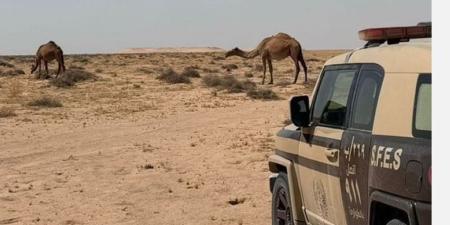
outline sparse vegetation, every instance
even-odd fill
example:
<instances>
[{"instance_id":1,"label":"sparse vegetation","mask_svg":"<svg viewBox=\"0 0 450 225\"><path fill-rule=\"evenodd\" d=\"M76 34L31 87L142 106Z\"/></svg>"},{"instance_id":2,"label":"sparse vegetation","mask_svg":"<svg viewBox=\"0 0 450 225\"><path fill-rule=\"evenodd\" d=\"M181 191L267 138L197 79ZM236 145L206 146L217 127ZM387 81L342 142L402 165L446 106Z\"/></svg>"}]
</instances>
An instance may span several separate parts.
<instances>
[{"instance_id":1,"label":"sparse vegetation","mask_svg":"<svg viewBox=\"0 0 450 225\"><path fill-rule=\"evenodd\" d=\"M225 64L227 65L222 65L222 68L228 70L226 71L231 71L235 69L238 69L238 66L235 64Z\"/></svg>"},{"instance_id":2,"label":"sparse vegetation","mask_svg":"<svg viewBox=\"0 0 450 225\"><path fill-rule=\"evenodd\" d=\"M247 92L247 96L253 99L270 100L277 100L281 98L274 92L270 89L262 88L258 89L254 89Z\"/></svg>"},{"instance_id":3,"label":"sparse vegetation","mask_svg":"<svg viewBox=\"0 0 450 225\"><path fill-rule=\"evenodd\" d=\"M212 59L220 61L221 60L225 60L225 57L221 56L216 56Z\"/></svg>"},{"instance_id":4,"label":"sparse vegetation","mask_svg":"<svg viewBox=\"0 0 450 225\"><path fill-rule=\"evenodd\" d=\"M73 65L69 67L69 69L74 70L84 70L84 67L78 66L73 66Z\"/></svg>"},{"instance_id":5,"label":"sparse vegetation","mask_svg":"<svg viewBox=\"0 0 450 225\"><path fill-rule=\"evenodd\" d=\"M156 79L162 80L166 82L171 84L184 83L191 83L189 77L181 75L174 71L173 69L169 68L162 72Z\"/></svg>"},{"instance_id":6,"label":"sparse vegetation","mask_svg":"<svg viewBox=\"0 0 450 225\"><path fill-rule=\"evenodd\" d=\"M67 70L56 78L52 79L50 82L51 85L62 88L74 86L76 84L75 83L83 81L92 79L95 80L96 76L88 71L82 70L72 69L68 69L70 70Z\"/></svg>"},{"instance_id":7,"label":"sparse vegetation","mask_svg":"<svg viewBox=\"0 0 450 225\"><path fill-rule=\"evenodd\" d=\"M150 68L146 67L141 67L137 69L137 72L140 72L146 74L150 74L154 73L154 70Z\"/></svg>"},{"instance_id":8,"label":"sparse vegetation","mask_svg":"<svg viewBox=\"0 0 450 225\"><path fill-rule=\"evenodd\" d=\"M26 73L23 70L19 69L9 69L4 71L2 70L0 70L0 77L13 76L22 75Z\"/></svg>"},{"instance_id":9,"label":"sparse vegetation","mask_svg":"<svg viewBox=\"0 0 450 225\"><path fill-rule=\"evenodd\" d=\"M184 76L192 78L198 78L200 77L200 73L193 67L186 67L182 73L181 75Z\"/></svg>"},{"instance_id":10,"label":"sparse vegetation","mask_svg":"<svg viewBox=\"0 0 450 225\"><path fill-rule=\"evenodd\" d=\"M9 68L13 68L14 66L14 65L4 61L0 60L0 66Z\"/></svg>"},{"instance_id":11,"label":"sparse vegetation","mask_svg":"<svg viewBox=\"0 0 450 225\"><path fill-rule=\"evenodd\" d=\"M0 118L4 118L16 116L18 115L15 113L13 109L5 107L1 107L3 108L0 108Z\"/></svg>"},{"instance_id":12,"label":"sparse vegetation","mask_svg":"<svg viewBox=\"0 0 450 225\"><path fill-rule=\"evenodd\" d=\"M50 108L61 107L63 106L61 102L58 100L54 98L47 96L43 96L33 100L28 103L28 106L45 107Z\"/></svg>"},{"instance_id":13,"label":"sparse vegetation","mask_svg":"<svg viewBox=\"0 0 450 225\"><path fill-rule=\"evenodd\" d=\"M214 87L220 90L224 90L224 89L231 93L237 93L244 92L250 90L252 90L256 88L256 84L250 80L240 81L235 78L236 77L230 76L229 76L207 75L202 80L205 85L209 87Z\"/></svg>"},{"instance_id":14,"label":"sparse vegetation","mask_svg":"<svg viewBox=\"0 0 450 225\"><path fill-rule=\"evenodd\" d=\"M253 77L253 73L249 72L247 72L243 75L248 78L252 78Z\"/></svg>"},{"instance_id":15,"label":"sparse vegetation","mask_svg":"<svg viewBox=\"0 0 450 225\"><path fill-rule=\"evenodd\" d=\"M21 82L17 81L19 80L14 80L14 81L10 83L9 87L9 91L8 96L10 98L16 98L22 95L23 91L23 88Z\"/></svg>"},{"instance_id":16,"label":"sparse vegetation","mask_svg":"<svg viewBox=\"0 0 450 225\"><path fill-rule=\"evenodd\" d=\"M254 68L255 71L259 72L263 71L263 66L260 64L256 64Z\"/></svg>"}]
</instances>

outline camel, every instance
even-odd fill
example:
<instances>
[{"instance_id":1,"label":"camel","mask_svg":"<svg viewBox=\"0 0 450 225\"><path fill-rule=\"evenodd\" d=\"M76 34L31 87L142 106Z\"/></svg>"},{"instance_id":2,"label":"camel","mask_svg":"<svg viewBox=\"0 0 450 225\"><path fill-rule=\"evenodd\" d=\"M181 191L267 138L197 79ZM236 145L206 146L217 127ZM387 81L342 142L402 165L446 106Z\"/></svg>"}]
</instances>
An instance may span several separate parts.
<instances>
[{"instance_id":1,"label":"camel","mask_svg":"<svg viewBox=\"0 0 450 225\"><path fill-rule=\"evenodd\" d=\"M307 67L303 55L301 46L299 42L295 39L289 35L284 33L279 33L275 35L263 39L257 47L257 48L251 51L247 52L242 50L237 47L225 53L225 57L227 58L231 56L237 56L245 58L254 58L260 55L262 59L263 67L263 75L262 84L264 84L266 73L266 63L269 67L270 77L270 83L268 84L273 84L273 75L272 60L280 60L284 59L289 56L291 57L294 63L295 67L295 72L294 76L295 78L293 84L297 82L298 75L300 71L299 60L302 65L304 71L305 77L305 84L307 81Z\"/></svg>"},{"instance_id":2,"label":"camel","mask_svg":"<svg viewBox=\"0 0 450 225\"><path fill-rule=\"evenodd\" d=\"M36 53L35 62L36 63L32 65L31 70L32 75L38 67L39 69L39 78L41 74L41 64L43 60L44 64L47 76L49 75L48 68L48 62L50 62L55 59L57 60L58 64L58 69L56 77L61 73L65 72L64 58L62 49L54 42L53 41L49 41L49 42L40 46Z\"/></svg>"}]
</instances>

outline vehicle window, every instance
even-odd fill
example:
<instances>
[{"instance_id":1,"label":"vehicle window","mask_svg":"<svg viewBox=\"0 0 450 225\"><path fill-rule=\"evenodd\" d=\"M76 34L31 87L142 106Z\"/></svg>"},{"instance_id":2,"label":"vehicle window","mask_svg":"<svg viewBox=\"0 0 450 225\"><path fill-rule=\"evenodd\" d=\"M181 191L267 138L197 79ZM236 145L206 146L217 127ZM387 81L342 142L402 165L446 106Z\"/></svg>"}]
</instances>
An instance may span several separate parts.
<instances>
[{"instance_id":1,"label":"vehicle window","mask_svg":"<svg viewBox=\"0 0 450 225\"><path fill-rule=\"evenodd\" d=\"M325 71L322 77L321 83L318 90L313 110L313 119L321 124L335 126L343 126L345 122L346 117L349 93L354 79L356 76L357 71L355 68L351 70L335 70Z\"/></svg>"},{"instance_id":2,"label":"vehicle window","mask_svg":"<svg viewBox=\"0 0 450 225\"><path fill-rule=\"evenodd\" d=\"M358 82L356 96L352 112L351 127L359 129L367 130L371 130L373 125L373 120L376 109L378 98L380 87L381 89L382 75L375 71L364 71L364 69L360 74L360 78Z\"/></svg>"},{"instance_id":3,"label":"vehicle window","mask_svg":"<svg viewBox=\"0 0 450 225\"><path fill-rule=\"evenodd\" d=\"M415 105L414 120L414 126L413 130L414 136L429 138L431 137L431 92L432 94L431 85L431 75L422 75L419 78L417 89Z\"/></svg>"}]
</instances>

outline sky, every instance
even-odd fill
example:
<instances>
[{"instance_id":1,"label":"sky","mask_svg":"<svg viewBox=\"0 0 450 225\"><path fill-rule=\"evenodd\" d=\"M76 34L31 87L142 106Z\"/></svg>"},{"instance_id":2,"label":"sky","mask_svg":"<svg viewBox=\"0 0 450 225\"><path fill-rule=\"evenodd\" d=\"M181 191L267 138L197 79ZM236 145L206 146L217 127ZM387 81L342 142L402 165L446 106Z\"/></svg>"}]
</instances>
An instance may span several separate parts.
<instances>
[{"instance_id":1,"label":"sky","mask_svg":"<svg viewBox=\"0 0 450 225\"><path fill-rule=\"evenodd\" d=\"M138 47L218 47L226 49L236 47L253 48L265 37L284 32L294 36L301 44L304 49L352 49L362 46L363 42L358 39L357 30L373 27L414 25L422 21L431 21L431 0L421 0L188 0L38 0L2 0L0 6L0 55L35 54L38 46L52 40L62 47L66 54L87 53L115 53L127 48Z\"/></svg>"}]
</instances>

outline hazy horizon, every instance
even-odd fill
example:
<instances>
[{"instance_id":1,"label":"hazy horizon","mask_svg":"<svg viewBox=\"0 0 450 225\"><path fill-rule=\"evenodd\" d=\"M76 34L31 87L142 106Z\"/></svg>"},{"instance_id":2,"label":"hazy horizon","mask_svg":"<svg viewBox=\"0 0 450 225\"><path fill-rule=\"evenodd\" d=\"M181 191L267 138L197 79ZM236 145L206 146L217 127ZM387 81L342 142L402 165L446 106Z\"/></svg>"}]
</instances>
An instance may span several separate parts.
<instances>
[{"instance_id":1,"label":"hazy horizon","mask_svg":"<svg viewBox=\"0 0 450 225\"><path fill-rule=\"evenodd\" d=\"M160 0L148 1L138 0L132 1L108 0L86 1L88 0L72 1L44 0L40 1L25 0L21 1L3 0L0 9L0 20L4 21L0 35L0 55L27 55L34 54L38 46L52 40L61 46L66 54L99 53L115 53L128 48L196 47L216 47L227 49L238 46L247 49L254 48L262 38L281 32L289 33L298 40L304 49L350 49L362 46L363 42L358 39L357 31L369 27L414 25L424 21L431 21L431 2L423 0L375 1L364 1L352 0L341 2L334 0L304 1L288 1L278 2L266 0L249 0L245 1L229 0L208 0L186 1L174 0L166 1Z\"/></svg>"}]
</instances>

